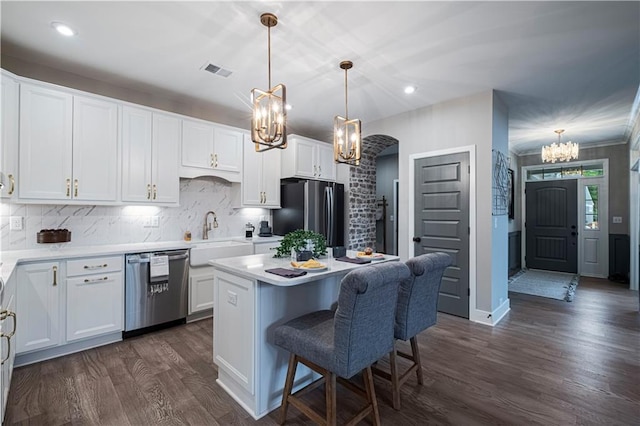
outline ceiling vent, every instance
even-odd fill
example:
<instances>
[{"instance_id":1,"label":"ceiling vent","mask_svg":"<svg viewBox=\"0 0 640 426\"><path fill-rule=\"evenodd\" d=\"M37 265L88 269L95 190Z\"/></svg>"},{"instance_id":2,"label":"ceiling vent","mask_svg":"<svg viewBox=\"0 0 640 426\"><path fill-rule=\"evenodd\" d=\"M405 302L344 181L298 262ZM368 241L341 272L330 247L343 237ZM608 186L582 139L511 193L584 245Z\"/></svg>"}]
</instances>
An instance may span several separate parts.
<instances>
[{"instance_id":1,"label":"ceiling vent","mask_svg":"<svg viewBox=\"0 0 640 426\"><path fill-rule=\"evenodd\" d=\"M203 65L202 69L211 73L225 78L231 75L232 71L225 69L221 67L208 62Z\"/></svg>"}]
</instances>

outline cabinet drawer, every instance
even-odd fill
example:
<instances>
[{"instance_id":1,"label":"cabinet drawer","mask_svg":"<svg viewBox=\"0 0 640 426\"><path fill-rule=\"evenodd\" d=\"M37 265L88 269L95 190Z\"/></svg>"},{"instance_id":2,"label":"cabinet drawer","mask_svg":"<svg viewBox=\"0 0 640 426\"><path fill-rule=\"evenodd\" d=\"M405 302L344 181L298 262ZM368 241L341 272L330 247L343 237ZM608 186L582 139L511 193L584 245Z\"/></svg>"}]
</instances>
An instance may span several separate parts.
<instances>
[{"instance_id":1,"label":"cabinet drawer","mask_svg":"<svg viewBox=\"0 0 640 426\"><path fill-rule=\"evenodd\" d=\"M72 260L67 261L67 276L69 277L89 274L111 272L121 271L123 267L123 256L111 256L109 257L97 257Z\"/></svg>"}]
</instances>

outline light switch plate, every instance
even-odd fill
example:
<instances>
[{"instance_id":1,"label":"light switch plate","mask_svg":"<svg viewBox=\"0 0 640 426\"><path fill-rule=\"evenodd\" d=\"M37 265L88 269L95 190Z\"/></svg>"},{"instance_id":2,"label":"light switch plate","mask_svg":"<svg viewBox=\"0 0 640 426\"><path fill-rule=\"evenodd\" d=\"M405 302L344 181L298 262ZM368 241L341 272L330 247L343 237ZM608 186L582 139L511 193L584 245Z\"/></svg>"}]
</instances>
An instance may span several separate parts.
<instances>
[{"instance_id":1,"label":"light switch plate","mask_svg":"<svg viewBox=\"0 0 640 426\"><path fill-rule=\"evenodd\" d=\"M23 229L23 218L20 216L11 216L10 219L10 230L13 231L18 231Z\"/></svg>"}]
</instances>

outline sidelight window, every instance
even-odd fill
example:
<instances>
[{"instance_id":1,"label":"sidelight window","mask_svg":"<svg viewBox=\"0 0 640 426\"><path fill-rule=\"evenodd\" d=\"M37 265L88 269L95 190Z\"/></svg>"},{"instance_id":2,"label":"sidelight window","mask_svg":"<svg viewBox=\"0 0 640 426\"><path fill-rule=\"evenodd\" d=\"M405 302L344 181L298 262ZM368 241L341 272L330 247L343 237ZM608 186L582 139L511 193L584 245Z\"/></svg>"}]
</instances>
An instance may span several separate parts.
<instances>
[{"instance_id":1,"label":"sidelight window","mask_svg":"<svg viewBox=\"0 0 640 426\"><path fill-rule=\"evenodd\" d=\"M599 228L598 220L599 210L599 185L588 185L584 187L585 191L585 203L584 210L585 214L584 223L584 229L589 230L598 230Z\"/></svg>"}]
</instances>

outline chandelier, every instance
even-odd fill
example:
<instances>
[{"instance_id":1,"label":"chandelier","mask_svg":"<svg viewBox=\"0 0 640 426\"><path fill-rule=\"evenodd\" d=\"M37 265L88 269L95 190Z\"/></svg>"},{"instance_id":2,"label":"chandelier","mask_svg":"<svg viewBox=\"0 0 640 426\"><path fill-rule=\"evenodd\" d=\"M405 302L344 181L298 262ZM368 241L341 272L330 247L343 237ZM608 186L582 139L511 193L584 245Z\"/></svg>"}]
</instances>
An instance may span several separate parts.
<instances>
[{"instance_id":1,"label":"chandelier","mask_svg":"<svg viewBox=\"0 0 640 426\"><path fill-rule=\"evenodd\" d=\"M361 147L362 143L361 136L361 121L358 119L348 119L347 72L353 65L351 61L342 61L339 65L341 69L345 70L345 116L343 117L337 115L334 119L334 159L336 163L344 163L358 166L361 158Z\"/></svg>"},{"instance_id":2,"label":"chandelier","mask_svg":"<svg viewBox=\"0 0 640 426\"><path fill-rule=\"evenodd\" d=\"M555 142L548 146L542 146L542 158L543 162L549 162L554 163L557 161L568 161L578 158L579 145L570 141L566 143L561 143L561 136L565 129L559 129L554 131L554 132L558 134L558 141L556 144Z\"/></svg>"},{"instance_id":3,"label":"chandelier","mask_svg":"<svg viewBox=\"0 0 640 426\"><path fill-rule=\"evenodd\" d=\"M253 112L251 124L251 134L252 140L255 144L255 151L261 152L276 148L283 149L287 148L286 121L286 89L283 84L279 84L275 87L271 87L271 42L270 35L271 27L276 26L278 21L276 15L269 13L263 13L260 18L261 23L268 28L268 85L269 89L265 91L255 88L251 92L253 108Z\"/></svg>"}]
</instances>

